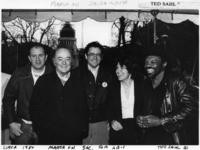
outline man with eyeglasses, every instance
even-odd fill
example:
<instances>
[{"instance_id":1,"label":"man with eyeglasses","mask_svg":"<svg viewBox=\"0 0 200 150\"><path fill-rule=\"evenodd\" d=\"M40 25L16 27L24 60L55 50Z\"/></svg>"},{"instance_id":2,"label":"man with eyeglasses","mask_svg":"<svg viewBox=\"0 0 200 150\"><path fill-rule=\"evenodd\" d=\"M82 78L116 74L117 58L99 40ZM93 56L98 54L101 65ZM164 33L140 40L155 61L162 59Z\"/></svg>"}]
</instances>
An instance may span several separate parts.
<instances>
[{"instance_id":1,"label":"man with eyeglasses","mask_svg":"<svg viewBox=\"0 0 200 150\"><path fill-rule=\"evenodd\" d=\"M102 52L104 48L103 47L100 43L96 42L91 42L86 46L85 51L85 55L86 63L79 66L81 71L80 70L83 84L85 87L85 94L86 94L89 111L89 129L88 136L83 140L83 144L87 144L91 145L96 144L108 144L108 125L106 113L107 107L107 99L108 85L110 84L111 80L111 75L105 67L101 64L103 56Z\"/></svg>"},{"instance_id":2,"label":"man with eyeglasses","mask_svg":"<svg viewBox=\"0 0 200 150\"><path fill-rule=\"evenodd\" d=\"M55 66L55 71L47 75L40 78L34 88L31 100L30 109L31 116L33 121L33 126L37 133L39 138L39 144L43 145L56 144L63 144L67 145L71 144L78 145L82 144L82 140L83 136L88 129L87 105L83 87L81 86L81 82L79 74L76 70L71 70L72 66L72 54L71 50L64 48L58 48L55 52L55 54L53 58L53 62Z\"/></svg>"}]
</instances>

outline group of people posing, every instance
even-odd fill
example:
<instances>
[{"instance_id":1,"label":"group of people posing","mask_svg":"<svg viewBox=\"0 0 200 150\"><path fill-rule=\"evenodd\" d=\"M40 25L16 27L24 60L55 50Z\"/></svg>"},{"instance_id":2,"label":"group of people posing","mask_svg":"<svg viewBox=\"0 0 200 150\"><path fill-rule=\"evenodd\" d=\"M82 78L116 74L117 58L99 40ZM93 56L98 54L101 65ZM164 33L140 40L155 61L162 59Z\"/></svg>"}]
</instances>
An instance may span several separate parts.
<instances>
[{"instance_id":1,"label":"group of people posing","mask_svg":"<svg viewBox=\"0 0 200 150\"><path fill-rule=\"evenodd\" d=\"M52 60L55 68L45 63L48 57L45 50L42 46L38 45L31 47L28 57L30 64L16 70L11 77L6 88L3 100L3 114L8 120L10 136L13 144L32 144L45 145L54 144L77 145L84 144L91 145L96 144L100 145L105 144L139 145L168 144L198 144L198 136L193 136L197 131L191 132L195 117L198 113L198 108L197 99L193 93L194 89L180 75L169 72L167 68L168 62L166 58L160 50L154 47L153 53L146 55L144 63L145 75L139 73L135 70L133 61L127 56L121 56L116 60L114 73L101 64L103 57L103 46L97 42L90 42L85 49L85 63L81 63L78 67L72 67L73 57L72 51L66 48L62 47L56 49Z\"/></svg>"}]
</instances>

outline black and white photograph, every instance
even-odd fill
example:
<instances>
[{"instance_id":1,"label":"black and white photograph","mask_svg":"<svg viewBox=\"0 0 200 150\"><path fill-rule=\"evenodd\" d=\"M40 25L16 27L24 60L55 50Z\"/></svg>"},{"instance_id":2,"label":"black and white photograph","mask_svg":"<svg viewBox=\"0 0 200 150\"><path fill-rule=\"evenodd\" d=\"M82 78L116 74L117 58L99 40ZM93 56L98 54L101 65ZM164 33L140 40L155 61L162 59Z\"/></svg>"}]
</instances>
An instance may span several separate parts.
<instances>
[{"instance_id":1,"label":"black and white photograph","mask_svg":"<svg viewBox=\"0 0 200 150\"><path fill-rule=\"evenodd\" d=\"M174 146L185 145L185 149L191 146L198 149L199 143L199 9L164 9L156 7L145 9L114 9L99 9L95 8L75 9L1 9L1 140L1 146L7 146L30 145L35 146L39 145L44 146L54 145L95 146L111 146L115 145L122 146L137 146L137 149L146 146L165 146L169 145ZM152 3L150 5L174 6L178 3ZM105 5L106 1L93 1L90 5ZM120 3L119 1L109 1L110 5L114 6ZM50 5L62 5L53 0ZM73 2L73 8L79 8L77 3ZM63 6L68 5L63 2Z\"/></svg>"}]
</instances>

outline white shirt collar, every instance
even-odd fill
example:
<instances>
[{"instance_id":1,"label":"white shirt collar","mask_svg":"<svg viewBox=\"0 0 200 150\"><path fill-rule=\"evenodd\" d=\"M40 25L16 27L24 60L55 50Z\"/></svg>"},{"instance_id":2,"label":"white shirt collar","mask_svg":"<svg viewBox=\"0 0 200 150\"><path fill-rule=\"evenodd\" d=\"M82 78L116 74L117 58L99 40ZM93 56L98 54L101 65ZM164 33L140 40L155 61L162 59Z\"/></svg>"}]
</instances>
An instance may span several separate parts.
<instances>
[{"instance_id":1,"label":"white shirt collar","mask_svg":"<svg viewBox=\"0 0 200 150\"><path fill-rule=\"evenodd\" d=\"M134 118L134 107L135 99L134 95L135 97L134 88L134 82L132 79L130 86L128 90L131 90L128 93L130 94L126 95L128 94L124 91L126 90L123 84L121 84L121 103L122 117L123 119L130 118Z\"/></svg>"},{"instance_id":2,"label":"white shirt collar","mask_svg":"<svg viewBox=\"0 0 200 150\"><path fill-rule=\"evenodd\" d=\"M60 75L61 74L56 71L57 74L60 79L65 82L69 79L70 76L70 72L65 75L64 76Z\"/></svg>"},{"instance_id":3,"label":"white shirt collar","mask_svg":"<svg viewBox=\"0 0 200 150\"><path fill-rule=\"evenodd\" d=\"M99 68L99 66L95 67L97 68L92 68L92 67L88 65L88 70L91 71L91 72L95 78L95 80L96 80Z\"/></svg>"},{"instance_id":4,"label":"white shirt collar","mask_svg":"<svg viewBox=\"0 0 200 150\"><path fill-rule=\"evenodd\" d=\"M40 76L44 74L45 70L45 66L42 71L38 72L36 72L33 68L32 66L31 68L31 73L34 81L34 85L35 84L37 80Z\"/></svg>"}]
</instances>

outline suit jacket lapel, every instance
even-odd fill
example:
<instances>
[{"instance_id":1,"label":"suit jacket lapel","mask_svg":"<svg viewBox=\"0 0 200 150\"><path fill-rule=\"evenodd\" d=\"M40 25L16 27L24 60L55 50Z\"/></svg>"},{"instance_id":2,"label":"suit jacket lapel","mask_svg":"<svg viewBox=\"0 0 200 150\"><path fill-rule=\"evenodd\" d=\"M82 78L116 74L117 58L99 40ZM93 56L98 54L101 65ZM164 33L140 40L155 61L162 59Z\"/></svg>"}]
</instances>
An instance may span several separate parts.
<instances>
[{"instance_id":1,"label":"suit jacket lapel","mask_svg":"<svg viewBox=\"0 0 200 150\"><path fill-rule=\"evenodd\" d=\"M135 118L138 113L138 111L139 107L138 109L139 93L141 92L139 86L140 88L140 83L138 81L134 80L134 102L135 100L134 104L133 109L134 116ZM120 114L121 112L121 116L122 118L122 110L121 95L121 85L120 82L117 86L118 91L116 91L117 95L118 96L115 96L119 98L118 103L119 101L118 106L120 109L118 110L121 110Z\"/></svg>"},{"instance_id":2,"label":"suit jacket lapel","mask_svg":"<svg viewBox=\"0 0 200 150\"><path fill-rule=\"evenodd\" d=\"M120 82L117 82L113 88L115 88L114 92L116 93L115 96L114 100L115 104L113 105L117 108L115 109L120 111L116 113L118 113L118 117L121 118L122 118L122 110L121 95L121 86Z\"/></svg>"},{"instance_id":3,"label":"suit jacket lapel","mask_svg":"<svg viewBox=\"0 0 200 150\"><path fill-rule=\"evenodd\" d=\"M81 70L83 71L80 71L84 73L83 74L84 83L86 86L89 82L89 78L93 77L94 78L92 74L88 69L87 65L84 65Z\"/></svg>"},{"instance_id":4,"label":"suit jacket lapel","mask_svg":"<svg viewBox=\"0 0 200 150\"><path fill-rule=\"evenodd\" d=\"M134 98L135 97L134 112L134 116L135 118L138 114L140 110L139 111L140 107L139 105L141 98L141 93L144 91L141 91L140 85L141 87L140 83L141 84L139 81L135 80L134 81L134 96L135 94Z\"/></svg>"},{"instance_id":5,"label":"suit jacket lapel","mask_svg":"<svg viewBox=\"0 0 200 150\"><path fill-rule=\"evenodd\" d=\"M26 66L27 68L25 73L27 78L27 82L30 82L27 84L32 86L31 87L35 86L34 85L34 82L33 77L31 71L31 66L26 65L28 66ZM32 84L30 84L30 83L31 83Z\"/></svg>"},{"instance_id":6,"label":"suit jacket lapel","mask_svg":"<svg viewBox=\"0 0 200 150\"><path fill-rule=\"evenodd\" d=\"M100 66L98 71L96 79L96 83L100 83L103 78L103 70L101 66Z\"/></svg>"}]
</instances>

